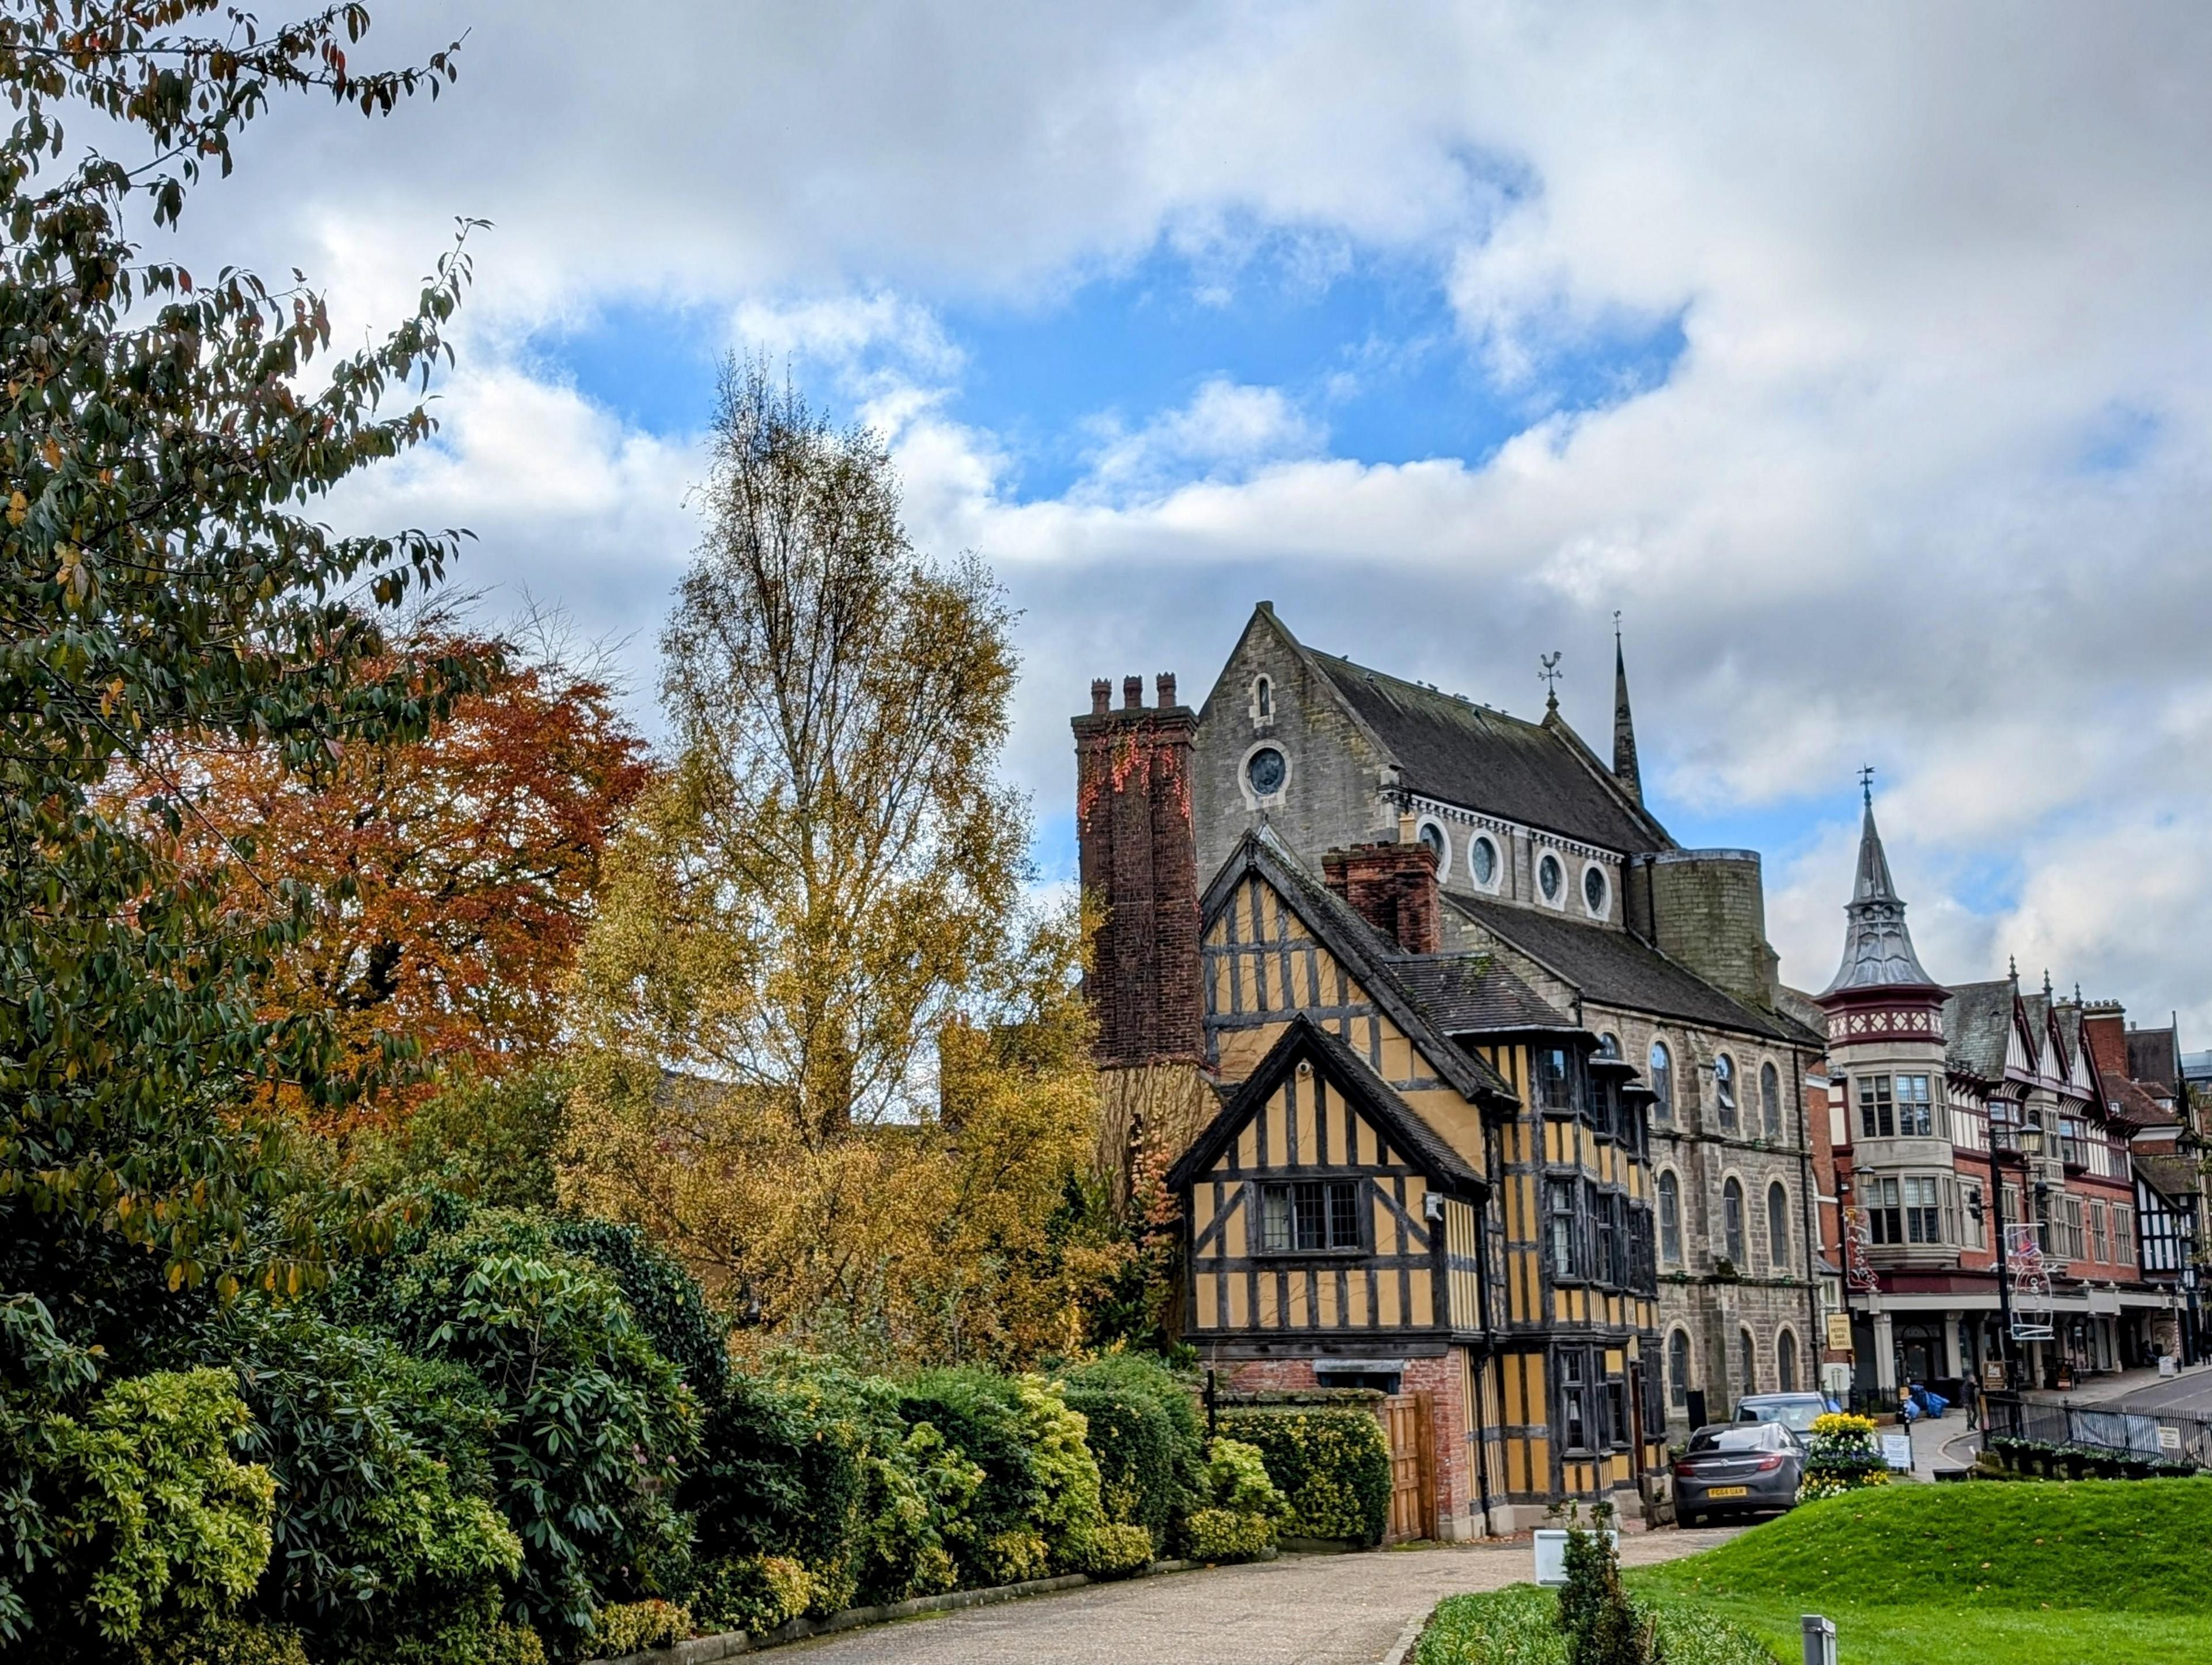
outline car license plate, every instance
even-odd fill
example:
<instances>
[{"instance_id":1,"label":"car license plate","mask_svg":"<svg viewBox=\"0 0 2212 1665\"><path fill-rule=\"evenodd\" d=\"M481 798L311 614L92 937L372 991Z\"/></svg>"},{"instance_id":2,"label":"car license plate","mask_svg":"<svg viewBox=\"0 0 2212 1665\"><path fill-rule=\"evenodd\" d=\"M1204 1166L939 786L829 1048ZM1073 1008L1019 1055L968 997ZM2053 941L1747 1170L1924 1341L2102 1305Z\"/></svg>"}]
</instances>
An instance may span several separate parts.
<instances>
[{"instance_id":1,"label":"car license plate","mask_svg":"<svg viewBox=\"0 0 2212 1665\"><path fill-rule=\"evenodd\" d=\"M1709 1498L1741 1498L1747 1495L1747 1487L1741 1485L1709 1487L1706 1494Z\"/></svg>"}]
</instances>

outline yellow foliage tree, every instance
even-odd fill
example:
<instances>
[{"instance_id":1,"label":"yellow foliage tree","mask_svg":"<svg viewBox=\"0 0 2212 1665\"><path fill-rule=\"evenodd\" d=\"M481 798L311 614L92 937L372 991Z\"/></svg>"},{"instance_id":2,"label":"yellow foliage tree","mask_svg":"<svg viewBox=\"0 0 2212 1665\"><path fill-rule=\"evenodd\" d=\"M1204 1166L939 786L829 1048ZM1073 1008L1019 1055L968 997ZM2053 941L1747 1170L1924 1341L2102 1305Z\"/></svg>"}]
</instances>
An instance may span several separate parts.
<instances>
[{"instance_id":1,"label":"yellow foliage tree","mask_svg":"<svg viewBox=\"0 0 2212 1665\"><path fill-rule=\"evenodd\" d=\"M562 1196L590 1212L642 1224L737 1307L755 1338L800 1340L887 1359L1023 1358L1077 1340L1086 1295L1127 1257L1085 1179L1097 1115L1086 1013L1074 987L1083 937L1078 917L1024 907L1030 828L1024 804L994 779L1014 675L1010 616L980 562L938 568L916 557L898 523L898 491L880 441L866 430L836 431L755 366L726 375L718 414L708 537L664 639L663 697L682 751L615 842L574 985L578 1076L560 1166Z\"/></svg>"}]
</instances>

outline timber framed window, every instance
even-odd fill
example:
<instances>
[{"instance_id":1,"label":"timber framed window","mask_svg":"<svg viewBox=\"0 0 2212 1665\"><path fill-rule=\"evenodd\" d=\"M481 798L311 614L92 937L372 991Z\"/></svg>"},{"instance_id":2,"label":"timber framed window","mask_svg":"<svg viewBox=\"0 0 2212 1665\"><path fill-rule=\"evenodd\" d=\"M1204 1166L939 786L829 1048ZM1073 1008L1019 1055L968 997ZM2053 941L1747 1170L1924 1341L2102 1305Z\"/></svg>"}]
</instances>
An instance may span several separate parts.
<instances>
[{"instance_id":1,"label":"timber framed window","mask_svg":"<svg viewBox=\"0 0 2212 1665\"><path fill-rule=\"evenodd\" d=\"M1579 1186L1574 1180L1554 1179L1547 1182L1546 1205L1554 1281L1579 1282L1584 1275L1582 1223L1578 1208Z\"/></svg>"},{"instance_id":2,"label":"timber framed window","mask_svg":"<svg viewBox=\"0 0 2212 1665\"><path fill-rule=\"evenodd\" d=\"M1562 1432L1564 1447L1570 1449L1595 1449L1593 1443L1586 1354L1579 1349L1563 1349L1559 1355L1559 1372L1561 1387Z\"/></svg>"},{"instance_id":3,"label":"timber framed window","mask_svg":"<svg viewBox=\"0 0 2212 1665\"><path fill-rule=\"evenodd\" d=\"M1354 1253L1363 1247L1358 1199L1359 1183L1353 1180L1263 1184L1260 1187L1261 1252L1270 1254Z\"/></svg>"},{"instance_id":4,"label":"timber framed window","mask_svg":"<svg viewBox=\"0 0 2212 1665\"><path fill-rule=\"evenodd\" d=\"M1543 1047L1532 1049L1532 1062L1538 1106L1546 1114L1573 1114L1576 1109L1573 1077L1570 1054L1564 1047Z\"/></svg>"}]
</instances>

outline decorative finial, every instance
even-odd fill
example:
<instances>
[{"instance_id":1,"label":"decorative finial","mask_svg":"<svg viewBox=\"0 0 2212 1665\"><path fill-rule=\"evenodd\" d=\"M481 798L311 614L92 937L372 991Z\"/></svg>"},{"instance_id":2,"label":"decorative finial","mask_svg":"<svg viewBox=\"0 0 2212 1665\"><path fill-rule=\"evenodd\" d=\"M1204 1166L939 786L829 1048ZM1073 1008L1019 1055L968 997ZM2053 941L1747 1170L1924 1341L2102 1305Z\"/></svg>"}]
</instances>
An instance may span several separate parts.
<instances>
[{"instance_id":1,"label":"decorative finial","mask_svg":"<svg viewBox=\"0 0 2212 1665\"><path fill-rule=\"evenodd\" d=\"M1544 681L1547 688L1547 710L1557 710L1556 684L1562 673L1557 669L1562 656L1561 652L1556 651L1540 657L1540 680Z\"/></svg>"},{"instance_id":2,"label":"decorative finial","mask_svg":"<svg viewBox=\"0 0 2212 1665\"><path fill-rule=\"evenodd\" d=\"M2010 980L2016 987L2018 981L2018 974L2016 957L2008 956L2008 974Z\"/></svg>"},{"instance_id":3,"label":"decorative finial","mask_svg":"<svg viewBox=\"0 0 2212 1665\"><path fill-rule=\"evenodd\" d=\"M1622 611L1616 608L1612 615L1614 624L1617 648L1621 645L1621 628Z\"/></svg>"},{"instance_id":4,"label":"decorative finial","mask_svg":"<svg viewBox=\"0 0 2212 1665\"><path fill-rule=\"evenodd\" d=\"M1863 801L1869 809L1871 805L1871 782L1875 772L1872 765L1866 765L1859 772L1859 778L1863 791Z\"/></svg>"},{"instance_id":5,"label":"decorative finial","mask_svg":"<svg viewBox=\"0 0 2212 1665\"><path fill-rule=\"evenodd\" d=\"M2052 980L2047 966L2044 975L2044 991L2047 1003L2051 1000L2053 992Z\"/></svg>"}]
</instances>

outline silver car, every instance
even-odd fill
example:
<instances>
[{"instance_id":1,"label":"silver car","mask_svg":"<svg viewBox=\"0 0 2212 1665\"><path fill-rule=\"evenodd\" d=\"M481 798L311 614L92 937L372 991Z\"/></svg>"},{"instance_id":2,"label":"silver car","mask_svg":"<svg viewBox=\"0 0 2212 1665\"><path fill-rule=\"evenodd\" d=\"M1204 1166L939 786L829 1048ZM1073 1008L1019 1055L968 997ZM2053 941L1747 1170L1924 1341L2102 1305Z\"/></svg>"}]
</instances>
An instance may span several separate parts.
<instances>
[{"instance_id":1,"label":"silver car","mask_svg":"<svg viewBox=\"0 0 2212 1665\"><path fill-rule=\"evenodd\" d=\"M1709 1517L1788 1510L1795 1505L1806 1455L1796 1437L1781 1422L1752 1421L1706 1426L1695 1431L1674 1470L1677 1520L1686 1525L1698 1525Z\"/></svg>"},{"instance_id":2,"label":"silver car","mask_svg":"<svg viewBox=\"0 0 2212 1665\"><path fill-rule=\"evenodd\" d=\"M1819 1393L1793 1392L1747 1395L1739 1401L1736 1414L1737 1421L1780 1423L1804 1442L1808 1438L1814 1420L1826 1412L1826 1401Z\"/></svg>"}]
</instances>

